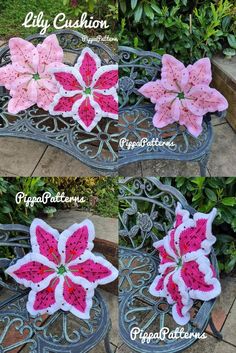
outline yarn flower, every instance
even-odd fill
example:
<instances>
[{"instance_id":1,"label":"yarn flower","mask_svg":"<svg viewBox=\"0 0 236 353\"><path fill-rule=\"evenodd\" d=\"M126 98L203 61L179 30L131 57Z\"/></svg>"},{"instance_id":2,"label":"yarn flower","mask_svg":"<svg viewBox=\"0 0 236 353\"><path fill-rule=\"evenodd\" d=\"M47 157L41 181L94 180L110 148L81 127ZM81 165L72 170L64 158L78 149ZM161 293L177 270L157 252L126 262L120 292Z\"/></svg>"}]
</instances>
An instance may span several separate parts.
<instances>
[{"instance_id":1,"label":"yarn flower","mask_svg":"<svg viewBox=\"0 0 236 353\"><path fill-rule=\"evenodd\" d=\"M40 219L35 219L32 223L30 229L32 252L20 259L5 271L19 283L32 289L29 294L27 305L27 309L30 314L34 315L47 313L52 314L60 309L73 313L74 315L83 319L88 319L95 288L99 284L105 284L114 280L118 276L118 272L108 261L101 257L91 253L93 246L93 240L95 235L92 221L86 220L79 224L74 224L60 234Z\"/></svg>"},{"instance_id":2,"label":"yarn flower","mask_svg":"<svg viewBox=\"0 0 236 353\"><path fill-rule=\"evenodd\" d=\"M55 78L59 85L60 89L59 93L55 97L50 109L50 114L55 115L61 114L65 117L72 117L87 131L91 131L102 117L108 117L114 119L118 119L118 99L116 90L118 79L118 65L107 65L101 66L101 59L89 48L85 48L78 59L77 64L73 67L67 66L62 69L53 69Z\"/></svg>"},{"instance_id":3,"label":"yarn flower","mask_svg":"<svg viewBox=\"0 0 236 353\"><path fill-rule=\"evenodd\" d=\"M219 295L221 291L221 287L214 270L207 255L211 252L211 248L216 240L211 231L213 221L216 215L216 209L213 209L209 214L195 213L192 220L189 216L189 212L182 209L179 203L176 209L176 219L173 229L169 231L168 235L158 242L154 243L154 247L159 251L160 261L159 270L160 274L156 277L149 290L152 295L162 297L166 297L169 304L173 304L172 311L173 318L178 324L185 325L190 319L190 315L189 311L193 304L193 299L205 300L209 300Z\"/></svg>"},{"instance_id":4,"label":"yarn flower","mask_svg":"<svg viewBox=\"0 0 236 353\"><path fill-rule=\"evenodd\" d=\"M16 114L20 111L28 108L35 104L47 111L53 99L56 92L58 91L57 86L52 79L51 68L59 67L63 66L62 62L63 58L63 51L58 42L56 35L54 34L49 36L40 44L38 44L36 48L32 43L20 38L10 38L9 43L11 62L12 63L0 68L0 85L4 85L9 90L12 97L8 104L8 109L9 113Z\"/></svg>"},{"instance_id":5,"label":"yarn flower","mask_svg":"<svg viewBox=\"0 0 236 353\"><path fill-rule=\"evenodd\" d=\"M184 125L194 137L198 137L202 131L202 123L203 117L206 113L226 110L228 106L227 100L215 89L209 87L212 77L210 60L207 58L200 59L192 65L188 65L187 68L178 60L171 55L165 54L162 58L162 63L161 80L157 80L153 82L148 82L139 89L139 92L152 101L155 105L156 112L153 118L154 127L161 128L178 121L180 125Z\"/></svg>"}]
</instances>

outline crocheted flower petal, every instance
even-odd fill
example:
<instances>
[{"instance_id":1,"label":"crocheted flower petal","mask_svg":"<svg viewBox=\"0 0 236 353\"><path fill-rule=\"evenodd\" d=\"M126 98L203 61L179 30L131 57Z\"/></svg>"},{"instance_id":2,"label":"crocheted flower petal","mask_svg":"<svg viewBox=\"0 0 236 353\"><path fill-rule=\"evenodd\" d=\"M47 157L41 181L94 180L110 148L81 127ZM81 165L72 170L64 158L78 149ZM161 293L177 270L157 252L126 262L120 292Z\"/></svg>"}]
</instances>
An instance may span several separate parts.
<instances>
[{"instance_id":1,"label":"crocheted flower petal","mask_svg":"<svg viewBox=\"0 0 236 353\"><path fill-rule=\"evenodd\" d=\"M204 85L197 85L199 86L194 86L189 92L187 95L187 99L188 98L185 102L186 107L194 114L200 116L201 116L209 112L223 111L227 109L228 107L228 103L224 96L215 89L209 87Z\"/></svg>"},{"instance_id":2,"label":"crocheted flower petal","mask_svg":"<svg viewBox=\"0 0 236 353\"><path fill-rule=\"evenodd\" d=\"M168 239L169 241L168 237L164 237L164 238L154 243L153 246L158 250L160 259L160 261L159 270L162 274L166 268L169 267L175 267L176 263L175 262L175 254L172 253L172 248L171 250L169 244Z\"/></svg>"},{"instance_id":3,"label":"crocheted flower petal","mask_svg":"<svg viewBox=\"0 0 236 353\"><path fill-rule=\"evenodd\" d=\"M190 319L189 309L192 307L193 303L188 293L187 288L184 282L180 276L180 270L178 270L173 273L167 275L164 281L164 288L165 286L167 300L169 304L174 304L172 308L172 314L174 319L177 323L181 325L185 325Z\"/></svg>"},{"instance_id":4,"label":"crocheted flower petal","mask_svg":"<svg viewBox=\"0 0 236 353\"><path fill-rule=\"evenodd\" d=\"M60 255L58 251L58 246L59 232L51 227L41 219L34 219L30 227L31 243L33 252L44 256L51 261L56 264L60 264Z\"/></svg>"},{"instance_id":5,"label":"crocheted flower petal","mask_svg":"<svg viewBox=\"0 0 236 353\"><path fill-rule=\"evenodd\" d=\"M114 95L104 94L99 93L95 91L94 92L93 98L96 103L98 103L101 109L101 111L104 117L108 117L114 119L118 119L118 98L116 92Z\"/></svg>"},{"instance_id":6,"label":"crocheted flower petal","mask_svg":"<svg viewBox=\"0 0 236 353\"><path fill-rule=\"evenodd\" d=\"M184 107L184 105L181 109L180 117L179 121L180 125L184 125L193 136L197 138L201 133L202 131L202 124L203 116L199 116L194 114L187 108Z\"/></svg>"},{"instance_id":7,"label":"crocheted flower petal","mask_svg":"<svg viewBox=\"0 0 236 353\"><path fill-rule=\"evenodd\" d=\"M34 105L34 102L30 101L28 98L27 89L23 88L19 89L18 89L17 93L12 96L14 97L10 99L8 103L8 112L11 114L18 114L19 112L24 110L27 109L33 105Z\"/></svg>"},{"instance_id":8,"label":"crocheted flower petal","mask_svg":"<svg viewBox=\"0 0 236 353\"><path fill-rule=\"evenodd\" d=\"M72 67L67 66L62 69L58 68L52 70L52 72L56 80L64 90L65 91L74 91L83 90L84 84L81 77L79 73L76 69Z\"/></svg>"},{"instance_id":9,"label":"crocheted flower petal","mask_svg":"<svg viewBox=\"0 0 236 353\"><path fill-rule=\"evenodd\" d=\"M194 63L193 65L188 65L187 69L189 73L189 79L188 83L190 86L195 86L200 84L209 85L212 79L211 67L211 63L209 58L202 58Z\"/></svg>"},{"instance_id":10,"label":"crocheted flower petal","mask_svg":"<svg viewBox=\"0 0 236 353\"><path fill-rule=\"evenodd\" d=\"M115 280L118 276L118 271L112 264L102 257L96 256L88 251L83 255L83 259L80 261L74 261L68 264L68 267L72 274L68 273L68 276L72 275L71 279L73 280L73 276L78 276L83 278L95 285L109 283Z\"/></svg>"},{"instance_id":11,"label":"crocheted flower petal","mask_svg":"<svg viewBox=\"0 0 236 353\"><path fill-rule=\"evenodd\" d=\"M38 90L37 103L38 107L39 107L47 111L48 111L51 104L52 103L55 96L55 92L53 92L44 87L39 87Z\"/></svg>"},{"instance_id":12,"label":"crocheted flower petal","mask_svg":"<svg viewBox=\"0 0 236 353\"><path fill-rule=\"evenodd\" d=\"M118 65L107 65L99 68L94 75L93 80L91 86L93 89L104 90L108 90L117 86L118 80Z\"/></svg>"},{"instance_id":13,"label":"crocheted flower petal","mask_svg":"<svg viewBox=\"0 0 236 353\"><path fill-rule=\"evenodd\" d=\"M94 288L87 286L87 281L82 278L78 278L76 283L71 280L69 276L65 276L65 280L63 284L61 295L63 299L61 303L61 309L65 311L69 311L76 316L82 319L90 319L90 310L92 306L92 299L94 295Z\"/></svg>"},{"instance_id":14,"label":"crocheted flower petal","mask_svg":"<svg viewBox=\"0 0 236 353\"><path fill-rule=\"evenodd\" d=\"M58 92L58 88L56 83L53 81L47 78L42 78L37 81L37 83L41 88L45 88L50 91L56 93Z\"/></svg>"},{"instance_id":15,"label":"crocheted flower petal","mask_svg":"<svg viewBox=\"0 0 236 353\"><path fill-rule=\"evenodd\" d=\"M100 106L90 97L84 97L80 100L79 100L74 104L73 109L73 117L84 129L85 130L89 132L90 131L95 127L102 117L102 112Z\"/></svg>"},{"instance_id":16,"label":"crocheted flower petal","mask_svg":"<svg viewBox=\"0 0 236 353\"><path fill-rule=\"evenodd\" d=\"M30 74L22 74L18 76L13 83L12 81L11 88L11 93L13 92L12 89L13 90L17 91L13 93L14 96L14 94L18 95L18 89L21 88L26 88L28 91L28 86L31 81L33 81L32 79L32 75Z\"/></svg>"},{"instance_id":17,"label":"crocheted flower petal","mask_svg":"<svg viewBox=\"0 0 236 353\"><path fill-rule=\"evenodd\" d=\"M93 242L95 235L94 227L92 222L87 219L82 222L78 224L74 224L60 234L60 237L58 247L62 259L62 263L67 264L78 258L80 258L83 253L87 250L92 250L94 245Z\"/></svg>"},{"instance_id":18,"label":"crocheted flower petal","mask_svg":"<svg viewBox=\"0 0 236 353\"><path fill-rule=\"evenodd\" d=\"M94 74L101 65L101 61L99 57L89 48L85 48L81 53L80 57L79 57L76 65L75 66L80 73L86 86L86 87L90 87L93 79Z\"/></svg>"},{"instance_id":19,"label":"crocheted flower petal","mask_svg":"<svg viewBox=\"0 0 236 353\"><path fill-rule=\"evenodd\" d=\"M165 278L169 273L173 273L175 267L167 267L164 271L164 272L157 276L156 277L153 282L149 288L149 292L154 296L161 297L166 297L167 292L164 286L164 282Z\"/></svg>"},{"instance_id":20,"label":"crocheted flower petal","mask_svg":"<svg viewBox=\"0 0 236 353\"><path fill-rule=\"evenodd\" d=\"M168 93L164 87L161 82L161 80L157 80L153 82L149 82L145 84L137 91L147 98L151 98L150 99L152 103L156 103L158 99L159 99L165 95L163 94L168 94Z\"/></svg>"},{"instance_id":21,"label":"crocheted flower petal","mask_svg":"<svg viewBox=\"0 0 236 353\"><path fill-rule=\"evenodd\" d=\"M5 87L10 90L12 86L12 85L15 81L18 78L19 74L13 67L12 64L9 64L0 68L0 85Z\"/></svg>"},{"instance_id":22,"label":"crocheted flower petal","mask_svg":"<svg viewBox=\"0 0 236 353\"><path fill-rule=\"evenodd\" d=\"M57 35L53 34L45 38L43 42L42 43L37 45L37 49L39 54L39 59L38 72L40 73L44 72L45 69L48 64L56 62L62 62L63 60L63 50L60 46L56 36Z\"/></svg>"},{"instance_id":23,"label":"crocheted flower petal","mask_svg":"<svg viewBox=\"0 0 236 353\"><path fill-rule=\"evenodd\" d=\"M42 290L38 292L33 291L33 290L29 293L27 305L26 306L29 313L34 316L35 315L41 314L41 315L46 313L51 315L55 312L60 309L60 305L56 302L56 298L55 291L57 286L59 282L59 278L54 278L49 284L49 286Z\"/></svg>"},{"instance_id":24,"label":"crocheted flower petal","mask_svg":"<svg viewBox=\"0 0 236 353\"><path fill-rule=\"evenodd\" d=\"M217 212L214 208L209 214L199 213L195 213L193 217L193 221L191 218L182 224L176 229L175 238L176 246L179 252L185 261L194 260L197 256L210 253L211 247L217 239L212 235L212 224Z\"/></svg>"},{"instance_id":25,"label":"crocheted flower petal","mask_svg":"<svg viewBox=\"0 0 236 353\"><path fill-rule=\"evenodd\" d=\"M174 227L176 228L181 224L188 220L190 215L189 211L182 208L182 206L180 202L177 202L177 206L175 212L175 218Z\"/></svg>"},{"instance_id":26,"label":"crocheted flower petal","mask_svg":"<svg viewBox=\"0 0 236 353\"><path fill-rule=\"evenodd\" d=\"M184 262L181 271L181 275L187 287L190 289L189 294L191 298L196 299L205 300L209 300L214 298L220 294L221 290L221 286L212 269L211 264L209 260L206 256L201 256L194 261Z\"/></svg>"},{"instance_id":27,"label":"crocheted flower petal","mask_svg":"<svg viewBox=\"0 0 236 353\"><path fill-rule=\"evenodd\" d=\"M31 79L28 84L27 87L27 92L29 100L34 101L32 102L37 102L38 90L38 85L36 81L32 79Z\"/></svg>"},{"instance_id":28,"label":"crocheted flower petal","mask_svg":"<svg viewBox=\"0 0 236 353\"><path fill-rule=\"evenodd\" d=\"M29 253L22 258L18 260L15 264L7 268L5 272L15 279L18 283L22 284L26 287L31 287L34 291L39 291L47 287L52 279L56 276L56 267L53 263L43 256L39 254Z\"/></svg>"},{"instance_id":29,"label":"crocheted flower petal","mask_svg":"<svg viewBox=\"0 0 236 353\"><path fill-rule=\"evenodd\" d=\"M173 123L175 121L172 115L172 107L171 103L166 103L159 106L157 103L155 107L156 111L156 112L153 118L153 125L158 128L162 128L168 125Z\"/></svg>"},{"instance_id":30,"label":"crocheted flower petal","mask_svg":"<svg viewBox=\"0 0 236 353\"><path fill-rule=\"evenodd\" d=\"M37 50L33 44L21 38L11 38L9 41L9 46L11 55L11 59L13 66L17 71L22 73L26 72L31 73L37 73L37 71L39 60L39 55Z\"/></svg>"},{"instance_id":31,"label":"crocheted flower petal","mask_svg":"<svg viewBox=\"0 0 236 353\"><path fill-rule=\"evenodd\" d=\"M67 116L73 116L72 108L76 101L81 99L83 95L79 94L75 94L74 96L69 97L64 97L59 93L56 95L55 96L53 102L50 106L49 110L50 114L55 115L57 115L61 114L66 117Z\"/></svg>"},{"instance_id":32,"label":"crocheted flower petal","mask_svg":"<svg viewBox=\"0 0 236 353\"><path fill-rule=\"evenodd\" d=\"M167 54L164 54L162 58L162 64L161 81L164 87L169 90L179 92L183 91L186 84L187 84L188 80L188 71L183 64L178 60L172 56Z\"/></svg>"}]
</instances>

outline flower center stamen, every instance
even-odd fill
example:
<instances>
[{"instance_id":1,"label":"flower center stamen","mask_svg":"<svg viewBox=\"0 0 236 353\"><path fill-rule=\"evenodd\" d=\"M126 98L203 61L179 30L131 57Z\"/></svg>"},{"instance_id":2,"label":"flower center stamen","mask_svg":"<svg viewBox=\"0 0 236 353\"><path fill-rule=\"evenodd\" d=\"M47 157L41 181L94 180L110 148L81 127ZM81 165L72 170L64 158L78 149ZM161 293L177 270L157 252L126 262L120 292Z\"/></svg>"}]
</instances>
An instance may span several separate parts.
<instances>
[{"instance_id":1,"label":"flower center stamen","mask_svg":"<svg viewBox=\"0 0 236 353\"><path fill-rule=\"evenodd\" d=\"M59 275L63 275L66 271L67 273L67 270L65 266L63 265L59 265L61 266L56 269L58 270L57 273Z\"/></svg>"},{"instance_id":2,"label":"flower center stamen","mask_svg":"<svg viewBox=\"0 0 236 353\"><path fill-rule=\"evenodd\" d=\"M91 88L90 87L86 87L84 91L84 93L88 95L91 94Z\"/></svg>"},{"instance_id":3,"label":"flower center stamen","mask_svg":"<svg viewBox=\"0 0 236 353\"><path fill-rule=\"evenodd\" d=\"M179 99L185 99L184 92L179 92L177 96Z\"/></svg>"},{"instance_id":4,"label":"flower center stamen","mask_svg":"<svg viewBox=\"0 0 236 353\"><path fill-rule=\"evenodd\" d=\"M179 269L182 265L182 258L179 258L177 262L177 266Z\"/></svg>"},{"instance_id":5,"label":"flower center stamen","mask_svg":"<svg viewBox=\"0 0 236 353\"><path fill-rule=\"evenodd\" d=\"M34 74L33 75L33 79L37 81L38 79L39 81L40 77L38 73Z\"/></svg>"}]
</instances>

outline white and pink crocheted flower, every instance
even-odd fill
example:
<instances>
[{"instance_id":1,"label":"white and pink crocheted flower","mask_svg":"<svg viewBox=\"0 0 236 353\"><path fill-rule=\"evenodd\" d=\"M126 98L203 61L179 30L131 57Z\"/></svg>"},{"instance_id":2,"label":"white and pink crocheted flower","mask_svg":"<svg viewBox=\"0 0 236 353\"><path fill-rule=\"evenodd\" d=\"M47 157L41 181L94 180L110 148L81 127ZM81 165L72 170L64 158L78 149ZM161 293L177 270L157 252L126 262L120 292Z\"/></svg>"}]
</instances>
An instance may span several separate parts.
<instances>
[{"instance_id":1,"label":"white and pink crocheted flower","mask_svg":"<svg viewBox=\"0 0 236 353\"><path fill-rule=\"evenodd\" d=\"M87 131L91 131L101 119L103 117L108 117L114 119L118 119L118 100L116 88L117 88L118 76L118 65L107 65L101 66L101 59L89 48L85 48L78 59L77 63L74 67L66 66L62 69L53 70L55 78L60 88L59 92L55 97L50 109L50 114L55 115L61 114L65 117L72 117Z\"/></svg>"},{"instance_id":2,"label":"white and pink crocheted flower","mask_svg":"<svg viewBox=\"0 0 236 353\"><path fill-rule=\"evenodd\" d=\"M151 100L155 105L156 112L153 118L153 123L155 127L160 128L164 127L175 122L185 126L194 137L198 137L202 131L202 123L203 117L207 112L225 111L228 107L228 103L222 94L215 89L209 87L212 77L210 60L207 58L200 59L192 65L186 66L171 55L165 54L162 58L161 80L145 83L139 90L140 93Z\"/></svg>"},{"instance_id":3,"label":"white and pink crocheted flower","mask_svg":"<svg viewBox=\"0 0 236 353\"><path fill-rule=\"evenodd\" d=\"M179 203L176 209L176 219L174 226L164 238L158 242L154 243L154 247L159 251L160 260L159 271L160 274L156 277L149 290L152 295L162 297L166 297L169 304L173 304L172 313L174 320L181 325L185 325L190 319L190 315L189 311L193 305L193 300L197 299L205 301L212 299L219 295L221 291L221 287L216 275L215 271L207 256L211 251L211 247L217 239L212 234L212 223L216 215L216 209L213 209L209 214L197 213L191 219L188 211L182 209Z\"/></svg>"},{"instance_id":4,"label":"white and pink crocheted flower","mask_svg":"<svg viewBox=\"0 0 236 353\"><path fill-rule=\"evenodd\" d=\"M63 55L63 51L58 42L56 35L52 34L47 37L43 42L35 47L32 43L20 38L11 38L9 41L11 63L1 68L0 69L0 84L6 87L10 92L11 98L8 104L8 113L15 114L32 106L36 103L38 107L48 110L49 106L58 90L51 73L51 68L62 67Z\"/></svg>"},{"instance_id":5,"label":"white and pink crocheted flower","mask_svg":"<svg viewBox=\"0 0 236 353\"><path fill-rule=\"evenodd\" d=\"M85 319L89 318L95 289L97 285L109 283L117 278L118 272L114 266L102 257L92 254L93 242L95 234L93 225L91 221L86 220L79 224L74 224L60 234L40 219L35 219L32 223L30 229L32 252L20 259L5 271L19 283L32 289L29 294L27 305L27 309L31 315L43 314L45 313L52 314L60 309L65 311L69 311L79 318Z\"/></svg>"}]
</instances>

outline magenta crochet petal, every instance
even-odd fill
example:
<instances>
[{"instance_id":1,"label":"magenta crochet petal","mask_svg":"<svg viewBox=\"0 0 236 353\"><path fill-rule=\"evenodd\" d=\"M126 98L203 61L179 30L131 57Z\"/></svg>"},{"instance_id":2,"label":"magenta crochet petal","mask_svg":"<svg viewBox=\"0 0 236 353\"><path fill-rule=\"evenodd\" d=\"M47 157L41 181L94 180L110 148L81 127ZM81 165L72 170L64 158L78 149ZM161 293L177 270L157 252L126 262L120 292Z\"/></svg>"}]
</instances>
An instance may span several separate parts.
<instances>
[{"instance_id":1,"label":"magenta crochet petal","mask_svg":"<svg viewBox=\"0 0 236 353\"><path fill-rule=\"evenodd\" d=\"M58 251L58 246L59 232L51 227L46 223L40 219L34 219L30 227L31 241L32 248L33 252L38 253L44 256L57 265L60 261L60 255Z\"/></svg>"},{"instance_id":2,"label":"magenta crochet petal","mask_svg":"<svg viewBox=\"0 0 236 353\"><path fill-rule=\"evenodd\" d=\"M221 94L215 89L213 89L205 85L197 85L199 86L194 86L189 92L187 95L187 98L185 102L186 106L193 114L201 116L207 113L208 112L223 111L227 109L228 107L228 103L227 101L222 94Z\"/></svg>"},{"instance_id":3,"label":"magenta crochet petal","mask_svg":"<svg viewBox=\"0 0 236 353\"><path fill-rule=\"evenodd\" d=\"M26 72L31 73L36 73L37 71L38 66L39 62L39 55L37 50L33 44L21 38L11 38L9 41L9 45L11 57L12 62L15 68L18 71L22 73Z\"/></svg>"},{"instance_id":4,"label":"magenta crochet petal","mask_svg":"<svg viewBox=\"0 0 236 353\"><path fill-rule=\"evenodd\" d=\"M166 297L167 291L166 293L166 289L164 285L164 281L167 275L174 272L175 268L176 267L166 267L162 273L157 276L156 277L151 285L149 289L149 291L153 296L162 297Z\"/></svg>"},{"instance_id":5,"label":"magenta crochet petal","mask_svg":"<svg viewBox=\"0 0 236 353\"><path fill-rule=\"evenodd\" d=\"M60 95L62 94L57 94L54 99L54 101L51 106L49 110L55 114L61 114L64 116L71 116L72 112L73 105L74 105L76 101L80 100L82 98L82 94L77 94L71 97L64 97Z\"/></svg>"},{"instance_id":6,"label":"magenta crochet petal","mask_svg":"<svg viewBox=\"0 0 236 353\"><path fill-rule=\"evenodd\" d=\"M39 314L41 315L46 313L51 315L55 312L60 309L60 305L57 303L56 298L56 293L55 293L57 285L58 285L60 280L57 278L53 278L55 279L52 279L48 286L44 289L38 292L31 290L28 297L27 308L28 312L32 315L35 316Z\"/></svg>"},{"instance_id":7,"label":"magenta crochet petal","mask_svg":"<svg viewBox=\"0 0 236 353\"><path fill-rule=\"evenodd\" d=\"M91 97L83 97L83 98L75 103L73 107L73 117L86 131L90 131L97 125L98 121L100 121L102 117L102 112L99 104L94 101Z\"/></svg>"},{"instance_id":8,"label":"magenta crochet petal","mask_svg":"<svg viewBox=\"0 0 236 353\"><path fill-rule=\"evenodd\" d=\"M211 63L209 58L202 58L193 64L188 66L187 69L189 73L189 79L188 83L190 88L193 86L200 85L198 84L202 85L203 84L208 86L211 83L212 79L211 67Z\"/></svg>"},{"instance_id":9,"label":"magenta crochet petal","mask_svg":"<svg viewBox=\"0 0 236 353\"><path fill-rule=\"evenodd\" d=\"M75 224L71 226L67 229L61 233L58 246L59 252L61 255L63 263L69 263L83 255L86 250L93 250L93 242L95 234L94 227L91 221L88 219L79 224Z\"/></svg>"},{"instance_id":10,"label":"magenta crochet petal","mask_svg":"<svg viewBox=\"0 0 236 353\"><path fill-rule=\"evenodd\" d=\"M78 79L71 70L72 69L62 69L67 71L60 71L54 72L54 75L57 82L62 86L65 91L76 91L81 90L83 89L81 84Z\"/></svg>"},{"instance_id":11,"label":"magenta crochet petal","mask_svg":"<svg viewBox=\"0 0 236 353\"><path fill-rule=\"evenodd\" d=\"M164 87L169 90L179 92L180 88L182 90L187 83L188 81L188 75L189 77L188 71L182 63L174 57L170 55L166 54L164 54L162 58L162 64L161 81Z\"/></svg>"},{"instance_id":12,"label":"magenta crochet petal","mask_svg":"<svg viewBox=\"0 0 236 353\"><path fill-rule=\"evenodd\" d=\"M89 87L91 86L94 74L101 65L101 61L99 57L89 48L85 48L81 53L76 65L74 66L77 68L81 75L86 86Z\"/></svg>"},{"instance_id":13,"label":"magenta crochet petal","mask_svg":"<svg viewBox=\"0 0 236 353\"><path fill-rule=\"evenodd\" d=\"M97 92L95 93L94 94L94 101L100 106L101 110L101 112L104 116L109 117L114 119L118 119L118 99L115 93L112 95L107 94L105 95Z\"/></svg>"},{"instance_id":14,"label":"magenta crochet petal","mask_svg":"<svg viewBox=\"0 0 236 353\"><path fill-rule=\"evenodd\" d=\"M107 65L99 68L94 75L93 80L91 87L93 87L93 89L100 90L107 90L116 87L118 82L118 65Z\"/></svg>"},{"instance_id":15,"label":"magenta crochet petal","mask_svg":"<svg viewBox=\"0 0 236 353\"><path fill-rule=\"evenodd\" d=\"M53 34L45 38L45 39L42 44L37 44L37 48L39 55L38 71L39 73L43 73L48 65L52 63L58 62L62 62L63 60L63 50L60 46L56 36L57 35Z\"/></svg>"},{"instance_id":16,"label":"magenta crochet petal","mask_svg":"<svg viewBox=\"0 0 236 353\"><path fill-rule=\"evenodd\" d=\"M13 67L12 64L9 64L0 68L0 85L5 86L7 89L11 89L12 84L14 83L17 78L18 78L19 74Z\"/></svg>"}]
</instances>

